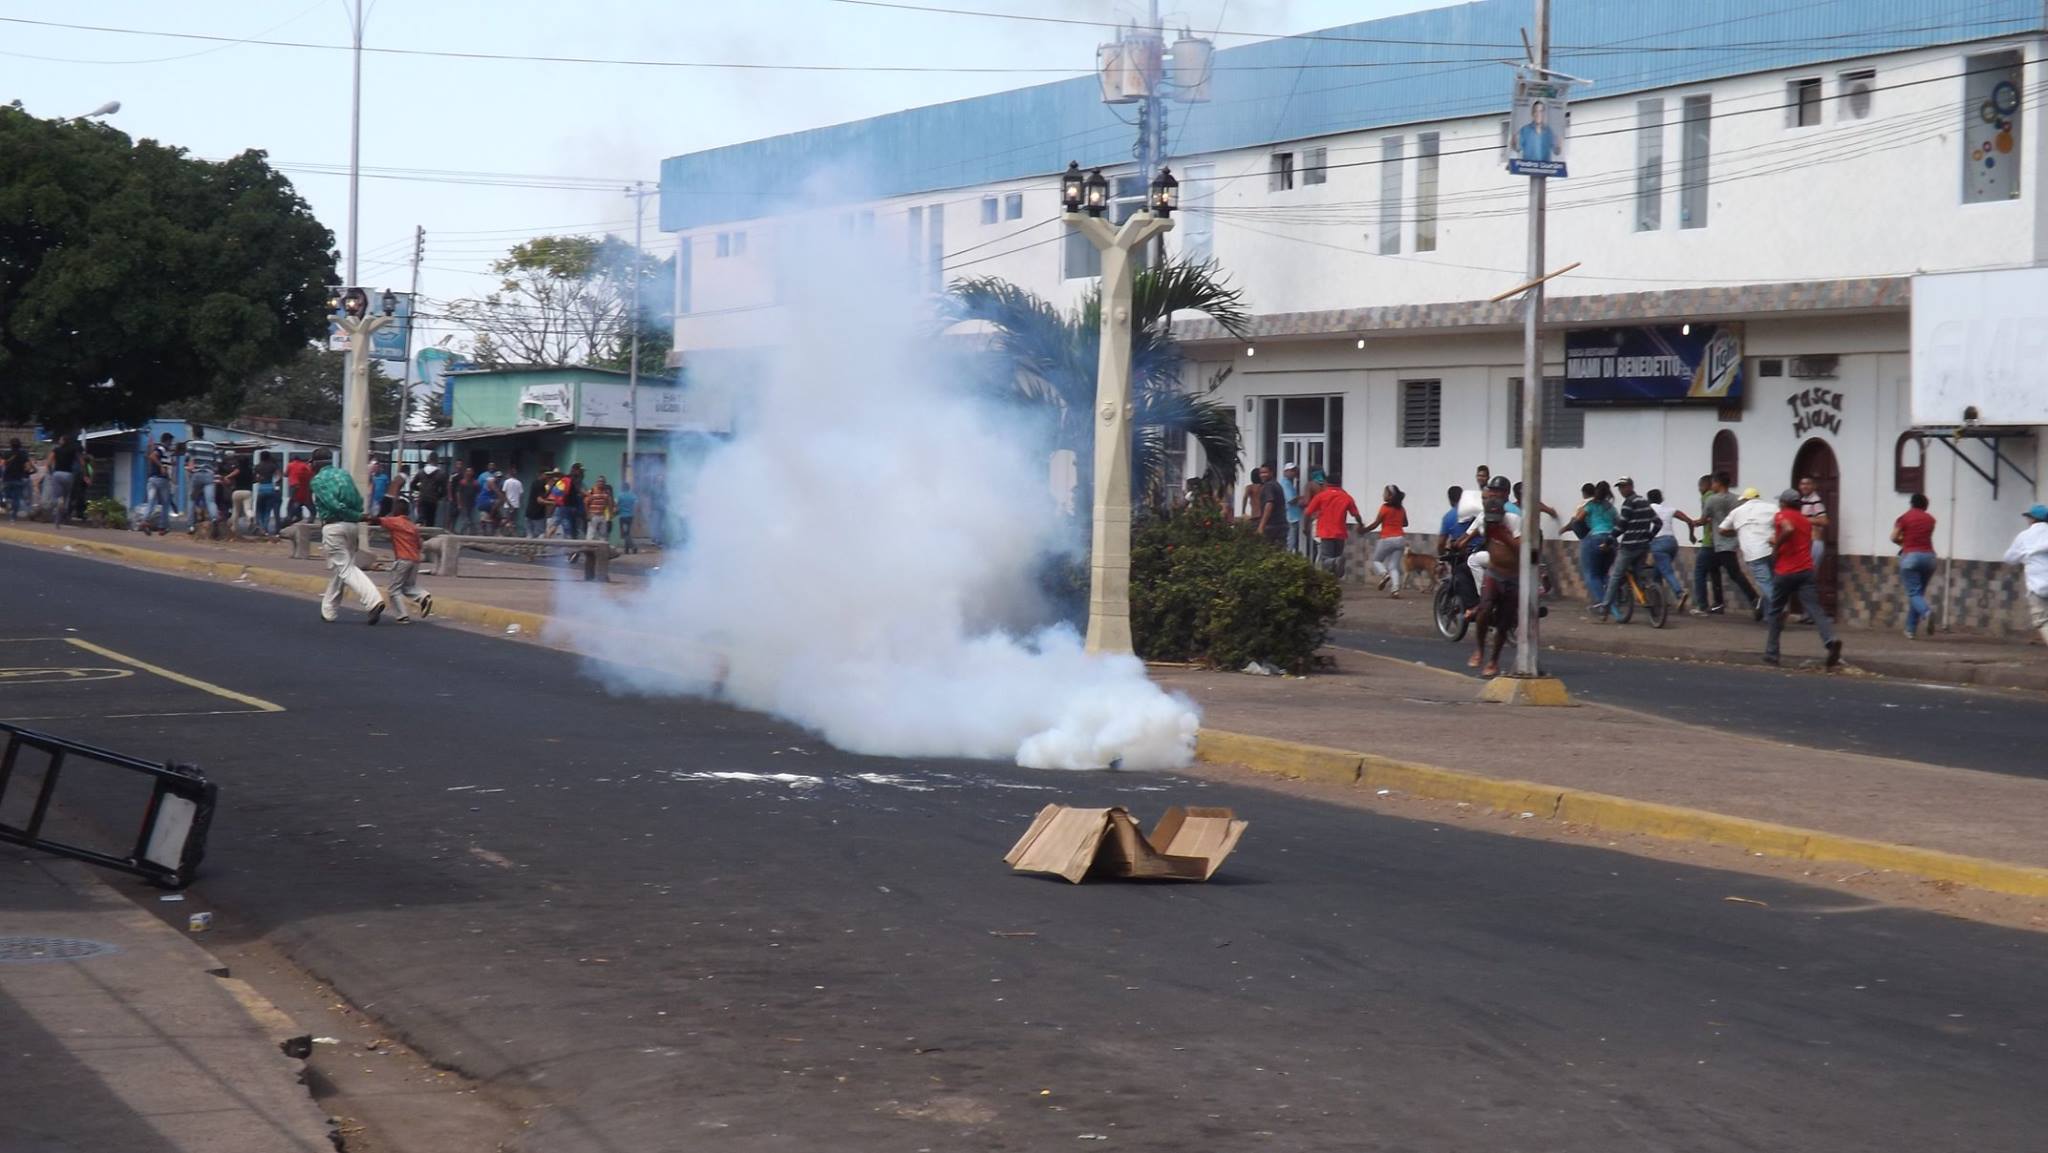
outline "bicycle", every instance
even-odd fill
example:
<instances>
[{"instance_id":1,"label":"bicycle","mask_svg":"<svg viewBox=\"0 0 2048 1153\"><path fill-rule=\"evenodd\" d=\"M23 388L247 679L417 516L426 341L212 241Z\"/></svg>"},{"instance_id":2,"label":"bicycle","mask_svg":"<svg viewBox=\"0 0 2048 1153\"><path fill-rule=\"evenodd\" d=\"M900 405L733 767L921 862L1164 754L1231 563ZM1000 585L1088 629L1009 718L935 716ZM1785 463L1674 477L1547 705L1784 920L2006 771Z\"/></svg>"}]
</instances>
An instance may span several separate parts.
<instances>
[{"instance_id":1,"label":"bicycle","mask_svg":"<svg viewBox=\"0 0 2048 1153\"><path fill-rule=\"evenodd\" d=\"M1647 610L1652 628L1662 629L1667 625L1671 605L1661 579L1651 564L1643 563L1625 572L1623 578L1627 583L1627 593L1612 610L1617 623L1626 624L1633 618L1636 605L1640 603Z\"/></svg>"}]
</instances>

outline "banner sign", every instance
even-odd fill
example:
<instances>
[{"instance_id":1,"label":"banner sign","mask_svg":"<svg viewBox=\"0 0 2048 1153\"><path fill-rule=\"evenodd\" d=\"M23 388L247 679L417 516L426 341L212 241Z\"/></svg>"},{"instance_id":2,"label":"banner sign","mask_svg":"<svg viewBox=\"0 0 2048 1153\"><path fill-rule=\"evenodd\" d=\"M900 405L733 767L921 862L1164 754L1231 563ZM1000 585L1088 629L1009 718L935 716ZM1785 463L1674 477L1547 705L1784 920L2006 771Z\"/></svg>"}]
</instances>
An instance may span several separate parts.
<instances>
[{"instance_id":1,"label":"banner sign","mask_svg":"<svg viewBox=\"0 0 2048 1153\"><path fill-rule=\"evenodd\" d=\"M392 293L397 307L388 322L370 334L369 351L373 360L401 362L407 360L408 340L413 313L413 296L408 293ZM338 312L330 316L328 347L330 351L347 351L350 346L349 336L341 324L343 314ZM336 303L342 303L351 294L359 295L364 307L381 309L382 293L370 293L361 289L351 289L346 292L336 290Z\"/></svg>"},{"instance_id":2,"label":"banner sign","mask_svg":"<svg viewBox=\"0 0 2048 1153\"><path fill-rule=\"evenodd\" d=\"M1740 331L1736 326L1697 324L1688 326L1652 326L1568 331L1566 335L1565 403L1577 406L1725 405L1741 400L1744 384L1743 358Z\"/></svg>"},{"instance_id":3,"label":"banner sign","mask_svg":"<svg viewBox=\"0 0 2048 1153\"><path fill-rule=\"evenodd\" d=\"M1567 176L1568 102L1571 84L1567 79L1522 71L1517 73L1510 126L1507 168L1512 174L1546 178Z\"/></svg>"}]
</instances>

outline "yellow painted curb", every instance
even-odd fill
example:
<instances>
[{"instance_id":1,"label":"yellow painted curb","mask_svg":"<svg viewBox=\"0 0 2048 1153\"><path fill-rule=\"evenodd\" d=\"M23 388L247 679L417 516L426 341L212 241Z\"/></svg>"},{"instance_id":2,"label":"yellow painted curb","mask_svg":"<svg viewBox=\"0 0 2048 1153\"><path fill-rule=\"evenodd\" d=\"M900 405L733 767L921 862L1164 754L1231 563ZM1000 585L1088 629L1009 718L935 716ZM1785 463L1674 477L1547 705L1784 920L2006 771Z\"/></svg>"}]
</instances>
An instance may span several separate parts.
<instances>
[{"instance_id":1,"label":"yellow painted curb","mask_svg":"<svg viewBox=\"0 0 2048 1153\"><path fill-rule=\"evenodd\" d=\"M180 575L252 585L317 596L326 590L327 577L307 573L293 573L227 560L215 560L168 553L79 536L56 537L0 526L0 540L55 551L68 551ZM515 624L537 638L549 620L544 614L485 605L436 595L434 616L499 629Z\"/></svg>"},{"instance_id":2,"label":"yellow painted curb","mask_svg":"<svg viewBox=\"0 0 2048 1153\"><path fill-rule=\"evenodd\" d=\"M1501 676L1488 681L1482 691L1481 701L1529 707L1569 707L1574 705L1563 682L1557 678Z\"/></svg>"},{"instance_id":3,"label":"yellow painted curb","mask_svg":"<svg viewBox=\"0 0 2048 1153\"><path fill-rule=\"evenodd\" d=\"M1856 865L2027 897L2048 897L2048 869L1824 832L1729 815L1532 782L1491 777L1349 751L1204 728L1198 733L1197 758L1210 762L1240 764L1258 773L1383 789L1431 799L1456 801L1503 812L1523 814L1619 833L1635 833L1674 841L1717 844L1768 856ZM1345 775L1344 765L1356 765L1355 775Z\"/></svg>"}]
</instances>

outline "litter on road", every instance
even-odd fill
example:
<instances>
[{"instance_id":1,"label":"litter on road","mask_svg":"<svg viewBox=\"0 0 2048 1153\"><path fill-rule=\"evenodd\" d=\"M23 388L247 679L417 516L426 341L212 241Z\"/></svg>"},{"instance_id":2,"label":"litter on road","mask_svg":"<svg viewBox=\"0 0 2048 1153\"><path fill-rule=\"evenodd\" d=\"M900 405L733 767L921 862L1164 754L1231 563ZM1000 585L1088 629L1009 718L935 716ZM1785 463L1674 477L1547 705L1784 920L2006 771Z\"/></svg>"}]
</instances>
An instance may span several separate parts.
<instances>
[{"instance_id":1,"label":"litter on road","mask_svg":"<svg viewBox=\"0 0 2048 1153\"><path fill-rule=\"evenodd\" d=\"M1207 881L1235 847L1248 824L1226 807L1169 807L1149 840L1129 811L1120 807L1086 809L1049 803L1004 859L1017 872L1050 873L1077 884L1090 875L1114 878Z\"/></svg>"}]
</instances>

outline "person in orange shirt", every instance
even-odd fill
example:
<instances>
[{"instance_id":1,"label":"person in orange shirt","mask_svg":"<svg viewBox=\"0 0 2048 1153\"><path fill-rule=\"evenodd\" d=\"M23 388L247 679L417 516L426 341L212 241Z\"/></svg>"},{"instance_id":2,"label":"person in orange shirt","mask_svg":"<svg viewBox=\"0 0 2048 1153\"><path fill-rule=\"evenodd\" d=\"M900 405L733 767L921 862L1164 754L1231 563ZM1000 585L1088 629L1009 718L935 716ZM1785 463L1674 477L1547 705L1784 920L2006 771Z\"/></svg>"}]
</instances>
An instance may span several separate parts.
<instances>
[{"instance_id":1,"label":"person in orange shirt","mask_svg":"<svg viewBox=\"0 0 2048 1153\"><path fill-rule=\"evenodd\" d=\"M1339 486L1333 477L1316 481L1317 489L1302 510L1304 521L1312 521L1317 545L1316 564L1342 579L1345 568L1345 547L1348 537L1347 519L1357 522L1362 532L1367 530L1363 518L1353 498Z\"/></svg>"},{"instance_id":2,"label":"person in orange shirt","mask_svg":"<svg viewBox=\"0 0 2048 1153\"><path fill-rule=\"evenodd\" d=\"M408 599L416 601L422 618L432 614L432 595L416 584L418 569L423 556L420 529L410 518L394 511L394 498L387 496L380 502L379 515L365 519L366 524L381 526L389 536L393 547L394 559L386 595L397 623L409 624Z\"/></svg>"},{"instance_id":3,"label":"person in orange shirt","mask_svg":"<svg viewBox=\"0 0 2048 1153\"><path fill-rule=\"evenodd\" d=\"M1385 591L1392 583L1394 598L1400 598L1405 575L1403 562L1407 548L1405 536L1407 521L1404 505L1405 493L1397 486L1388 484L1383 491L1383 502L1374 521L1364 528L1364 532L1380 531L1380 538L1373 551L1370 570L1380 574L1379 588Z\"/></svg>"}]
</instances>

